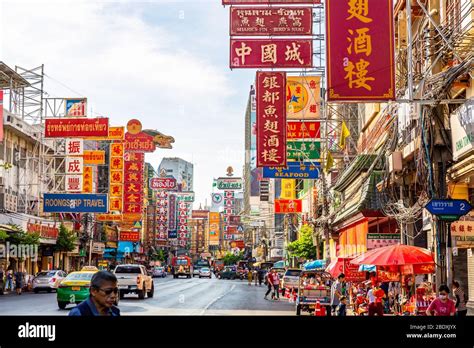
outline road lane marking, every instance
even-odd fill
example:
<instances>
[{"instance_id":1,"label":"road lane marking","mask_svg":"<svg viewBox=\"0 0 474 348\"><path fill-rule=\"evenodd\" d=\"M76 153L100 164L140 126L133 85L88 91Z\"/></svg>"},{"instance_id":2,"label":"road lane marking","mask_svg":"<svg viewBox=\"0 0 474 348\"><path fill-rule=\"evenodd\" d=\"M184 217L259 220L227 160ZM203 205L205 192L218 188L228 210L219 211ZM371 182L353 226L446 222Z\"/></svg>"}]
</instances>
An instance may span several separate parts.
<instances>
[{"instance_id":1,"label":"road lane marking","mask_svg":"<svg viewBox=\"0 0 474 348\"><path fill-rule=\"evenodd\" d=\"M221 299L235 289L236 286L235 285L231 285L233 286L227 291L216 298L204 307L205 308L201 311L200 315L204 315L204 314L210 306Z\"/></svg>"}]
</instances>

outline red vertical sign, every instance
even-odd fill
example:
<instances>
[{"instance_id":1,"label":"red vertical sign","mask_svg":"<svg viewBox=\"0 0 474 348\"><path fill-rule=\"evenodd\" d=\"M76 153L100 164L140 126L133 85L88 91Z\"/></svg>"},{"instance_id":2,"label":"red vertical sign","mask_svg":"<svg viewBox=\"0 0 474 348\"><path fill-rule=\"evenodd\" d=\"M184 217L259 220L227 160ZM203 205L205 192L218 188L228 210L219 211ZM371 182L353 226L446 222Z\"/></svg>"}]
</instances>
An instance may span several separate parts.
<instances>
[{"instance_id":1,"label":"red vertical sign","mask_svg":"<svg viewBox=\"0 0 474 348\"><path fill-rule=\"evenodd\" d=\"M286 134L287 130L286 117L286 100L285 96L286 88L286 72L257 72L256 92L257 104L256 117L257 115L257 167L286 167Z\"/></svg>"},{"instance_id":2,"label":"red vertical sign","mask_svg":"<svg viewBox=\"0 0 474 348\"><path fill-rule=\"evenodd\" d=\"M371 100L393 100L395 95L394 37L393 24L393 9L392 0L326 0L327 59L328 81L328 100L335 101L342 100L346 101Z\"/></svg>"}]
</instances>

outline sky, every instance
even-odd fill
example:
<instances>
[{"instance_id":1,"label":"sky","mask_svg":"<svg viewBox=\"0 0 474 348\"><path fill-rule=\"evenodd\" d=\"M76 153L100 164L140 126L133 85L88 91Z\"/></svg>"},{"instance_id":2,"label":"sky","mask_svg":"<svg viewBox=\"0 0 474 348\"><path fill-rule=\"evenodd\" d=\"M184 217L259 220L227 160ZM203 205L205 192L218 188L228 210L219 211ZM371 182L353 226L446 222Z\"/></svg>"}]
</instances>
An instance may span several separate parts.
<instances>
[{"instance_id":1,"label":"sky","mask_svg":"<svg viewBox=\"0 0 474 348\"><path fill-rule=\"evenodd\" d=\"M47 97L88 97L89 115L110 117L110 126L126 125L128 119L137 118L142 122L143 128L155 129L176 139L172 150L158 149L155 153L146 155L146 160L156 169L163 157L179 157L194 164L194 190L196 194L195 208L207 200L209 205L213 179L225 175L227 166L232 166L236 175L242 175L244 160L244 121L249 89L255 75L255 70L229 70L229 7L224 8L219 0L150 0L146 1L126 0L113 1L77 0L0 0L0 60L13 68L17 65L26 68L31 68L44 64L45 80L44 90L48 93Z\"/></svg>"}]
</instances>

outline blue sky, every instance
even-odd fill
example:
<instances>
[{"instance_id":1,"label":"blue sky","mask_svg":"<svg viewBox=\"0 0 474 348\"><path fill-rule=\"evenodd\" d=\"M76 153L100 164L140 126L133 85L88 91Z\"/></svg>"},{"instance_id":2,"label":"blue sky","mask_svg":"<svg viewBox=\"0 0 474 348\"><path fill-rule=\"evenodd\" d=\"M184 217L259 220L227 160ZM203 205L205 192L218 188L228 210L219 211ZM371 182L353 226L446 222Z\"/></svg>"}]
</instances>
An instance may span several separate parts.
<instances>
[{"instance_id":1,"label":"blue sky","mask_svg":"<svg viewBox=\"0 0 474 348\"><path fill-rule=\"evenodd\" d=\"M180 157L195 164L195 179L196 205L210 198L213 177L223 176L228 165L234 166L236 174L241 174L244 154L244 116L249 88L254 78L255 70L230 70L228 66L229 56L229 8L224 8L219 1L116 1L64 0L40 1L2 0L0 8L0 58L12 67L17 65L29 68L45 63L45 90L53 97L87 96L94 115L109 116L111 125L125 125L130 118L140 118L144 127L155 129L175 137L174 150L158 150L145 158L156 168L163 157ZM69 89L56 82L67 85Z\"/></svg>"}]
</instances>

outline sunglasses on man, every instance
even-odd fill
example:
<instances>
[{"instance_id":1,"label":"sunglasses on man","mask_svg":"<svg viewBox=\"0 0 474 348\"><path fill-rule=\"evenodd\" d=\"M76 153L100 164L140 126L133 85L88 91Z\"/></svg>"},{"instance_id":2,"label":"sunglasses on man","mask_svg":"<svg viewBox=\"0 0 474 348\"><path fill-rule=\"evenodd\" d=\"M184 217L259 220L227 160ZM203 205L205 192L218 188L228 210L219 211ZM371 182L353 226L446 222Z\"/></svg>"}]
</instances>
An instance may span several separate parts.
<instances>
[{"instance_id":1,"label":"sunglasses on man","mask_svg":"<svg viewBox=\"0 0 474 348\"><path fill-rule=\"evenodd\" d=\"M107 296L111 295L112 293L117 294L119 290L118 287L114 287L116 288L109 288L105 289L99 288L94 288L97 289L99 291L101 291Z\"/></svg>"}]
</instances>

